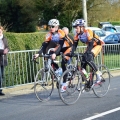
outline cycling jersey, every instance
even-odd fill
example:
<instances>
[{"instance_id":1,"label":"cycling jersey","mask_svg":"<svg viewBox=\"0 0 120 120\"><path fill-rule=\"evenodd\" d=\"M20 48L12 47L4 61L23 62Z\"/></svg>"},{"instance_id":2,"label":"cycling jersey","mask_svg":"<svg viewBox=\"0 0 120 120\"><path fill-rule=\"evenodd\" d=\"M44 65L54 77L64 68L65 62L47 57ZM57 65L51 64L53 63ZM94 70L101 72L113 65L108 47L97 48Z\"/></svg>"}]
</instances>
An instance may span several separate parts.
<instances>
[{"instance_id":1,"label":"cycling jersey","mask_svg":"<svg viewBox=\"0 0 120 120\"><path fill-rule=\"evenodd\" d=\"M56 46L52 48L56 48L55 49L54 53L55 52L57 56L63 48L71 48L73 44L73 40L71 39L72 38L67 35L65 35L64 31L60 29L56 32L54 33L52 33L50 32L46 34L45 39L45 40L42 45L38 53L41 54L44 50L45 52L48 46L50 47L49 43L51 43L51 42L57 45L53 45Z\"/></svg>"},{"instance_id":2,"label":"cycling jersey","mask_svg":"<svg viewBox=\"0 0 120 120\"><path fill-rule=\"evenodd\" d=\"M61 43L60 40L63 40L64 42L63 47L62 45L63 49L65 47L72 47L70 46L74 43L73 42L69 37L65 35L64 30L63 32L60 28L57 32L53 33L49 32L46 36L45 42L47 42L51 41L57 43L55 44L60 44Z\"/></svg>"},{"instance_id":3,"label":"cycling jersey","mask_svg":"<svg viewBox=\"0 0 120 120\"><path fill-rule=\"evenodd\" d=\"M75 42L76 41L79 40L84 43L88 44L92 39L93 37L94 39L93 47L94 46L95 46L99 44L101 44L100 45L105 43L101 40L99 38L96 34L92 33L94 32L88 29L85 29L83 33L84 34L76 34L74 37ZM100 42L101 43L99 43L99 42Z\"/></svg>"},{"instance_id":4,"label":"cycling jersey","mask_svg":"<svg viewBox=\"0 0 120 120\"><path fill-rule=\"evenodd\" d=\"M92 33L94 32L88 29L85 29L83 33L81 34L76 34L74 38L74 43L72 53L74 53L74 51L75 51L78 44L78 42L79 40L83 42L87 45L87 48L82 58L81 65L82 68L86 69L86 65L88 64L90 66L95 70L93 71L97 71L97 68L94 62L93 62L95 55L96 57L101 50L102 46L102 44L103 44L105 43L101 40L99 38L96 34Z\"/></svg>"},{"instance_id":5,"label":"cycling jersey","mask_svg":"<svg viewBox=\"0 0 120 120\"><path fill-rule=\"evenodd\" d=\"M54 33L48 32L50 33L46 34L45 42L53 41L54 42L59 43L59 40L65 37L65 33L60 29L56 32Z\"/></svg>"},{"instance_id":6,"label":"cycling jersey","mask_svg":"<svg viewBox=\"0 0 120 120\"><path fill-rule=\"evenodd\" d=\"M78 44L78 40L79 40L87 45L87 47L86 51L91 52L95 55L93 56L97 56L98 54L101 50L102 46L104 43L103 41L99 39L99 37L95 34L94 33L94 32L88 29L85 29L83 33L84 34L76 34L74 37L74 41L75 41L73 49L74 52Z\"/></svg>"}]
</instances>

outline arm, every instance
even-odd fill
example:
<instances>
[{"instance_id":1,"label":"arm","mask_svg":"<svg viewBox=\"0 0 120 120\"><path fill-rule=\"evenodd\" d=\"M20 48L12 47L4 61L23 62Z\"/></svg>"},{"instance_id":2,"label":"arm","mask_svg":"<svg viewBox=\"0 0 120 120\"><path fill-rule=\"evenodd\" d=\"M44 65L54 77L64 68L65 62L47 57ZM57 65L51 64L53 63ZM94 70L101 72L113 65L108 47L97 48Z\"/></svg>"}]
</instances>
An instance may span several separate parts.
<instances>
[{"instance_id":1,"label":"arm","mask_svg":"<svg viewBox=\"0 0 120 120\"><path fill-rule=\"evenodd\" d=\"M9 51L8 43L6 38L3 36L3 40L2 38L4 45L4 50L0 50L0 54L2 55L6 55Z\"/></svg>"},{"instance_id":2,"label":"arm","mask_svg":"<svg viewBox=\"0 0 120 120\"><path fill-rule=\"evenodd\" d=\"M51 33L47 33L45 37L45 41L41 44L43 45L41 46L39 51L38 52L39 55L45 51L48 45L51 40Z\"/></svg>"},{"instance_id":3,"label":"arm","mask_svg":"<svg viewBox=\"0 0 120 120\"><path fill-rule=\"evenodd\" d=\"M93 50L94 39L95 38L91 39L88 43L87 49L86 52L91 52L92 48Z\"/></svg>"},{"instance_id":4,"label":"arm","mask_svg":"<svg viewBox=\"0 0 120 120\"><path fill-rule=\"evenodd\" d=\"M64 39L60 39L58 46L55 48L55 53L57 56L60 52L64 43Z\"/></svg>"},{"instance_id":5,"label":"arm","mask_svg":"<svg viewBox=\"0 0 120 120\"><path fill-rule=\"evenodd\" d=\"M71 54L74 54L74 50L75 52L78 44L78 40L77 40L75 41L74 41Z\"/></svg>"},{"instance_id":6,"label":"arm","mask_svg":"<svg viewBox=\"0 0 120 120\"><path fill-rule=\"evenodd\" d=\"M43 42L41 48L40 46L40 50L38 52L39 55L42 54L43 51L46 50L47 46L48 46L49 42Z\"/></svg>"},{"instance_id":7,"label":"arm","mask_svg":"<svg viewBox=\"0 0 120 120\"><path fill-rule=\"evenodd\" d=\"M43 51L45 49L46 49L47 46L49 42L43 42L42 47L41 45L40 49L37 54L34 54L33 58L34 60L38 58Z\"/></svg>"}]
</instances>

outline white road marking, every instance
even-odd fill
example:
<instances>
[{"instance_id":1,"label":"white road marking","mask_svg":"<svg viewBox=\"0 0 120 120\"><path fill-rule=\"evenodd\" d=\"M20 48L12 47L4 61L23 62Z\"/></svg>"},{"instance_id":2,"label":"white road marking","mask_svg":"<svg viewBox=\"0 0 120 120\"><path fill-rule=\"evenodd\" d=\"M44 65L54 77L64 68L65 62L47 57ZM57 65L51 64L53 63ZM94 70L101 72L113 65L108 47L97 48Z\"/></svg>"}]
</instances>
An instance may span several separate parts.
<instances>
[{"instance_id":1,"label":"white road marking","mask_svg":"<svg viewBox=\"0 0 120 120\"><path fill-rule=\"evenodd\" d=\"M97 115L92 116L88 118L82 119L85 120L92 120L99 117L112 113L120 110L120 107L113 109L99 114Z\"/></svg>"}]
</instances>

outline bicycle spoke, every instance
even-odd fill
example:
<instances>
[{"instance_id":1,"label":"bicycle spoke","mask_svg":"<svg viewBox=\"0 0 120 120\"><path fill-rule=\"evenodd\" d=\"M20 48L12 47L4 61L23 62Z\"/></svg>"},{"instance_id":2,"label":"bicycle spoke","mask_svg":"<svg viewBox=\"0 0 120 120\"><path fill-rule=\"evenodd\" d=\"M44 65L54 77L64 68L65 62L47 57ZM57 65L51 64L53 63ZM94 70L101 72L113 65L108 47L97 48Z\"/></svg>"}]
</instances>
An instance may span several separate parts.
<instances>
[{"instance_id":1,"label":"bicycle spoke","mask_svg":"<svg viewBox=\"0 0 120 120\"><path fill-rule=\"evenodd\" d=\"M51 73L48 74L47 71L46 73L44 69L41 69L37 74L35 80L35 85L34 89L36 96L38 99L38 100L43 101L41 102L48 101L49 100L52 93L54 87L53 80L51 76Z\"/></svg>"},{"instance_id":2,"label":"bicycle spoke","mask_svg":"<svg viewBox=\"0 0 120 120\"><path fill-rule=\"evenodd\" d=\"M93 91L97 97L101 97L105 96L108 92L110 87L110 74L107 68L103 65L101 65L101 67L100 65L98 69L102 72L102 79L100 83L95 83L93 87Z\"/></svg>"},{"instance_id":3,"label":"bicycle spoke","mask_svg":"<svg viewBox=\"0 0 120 120\"><path fill-rule=\"evenodd\" d=\"M59 93L60 97L63 102L64 103L68 105L74 104L79 98L81 94L81 78L82 80L81 75L79 72L80 71L74 71L74 69L69 69L65 71L62 76L60 80L60 82L61 84L65 78L66 79L67 87L65 92L61 92L61 89L59 89ZM60 88L60 83L59 85Z\"/></svg>"}]
</instances>

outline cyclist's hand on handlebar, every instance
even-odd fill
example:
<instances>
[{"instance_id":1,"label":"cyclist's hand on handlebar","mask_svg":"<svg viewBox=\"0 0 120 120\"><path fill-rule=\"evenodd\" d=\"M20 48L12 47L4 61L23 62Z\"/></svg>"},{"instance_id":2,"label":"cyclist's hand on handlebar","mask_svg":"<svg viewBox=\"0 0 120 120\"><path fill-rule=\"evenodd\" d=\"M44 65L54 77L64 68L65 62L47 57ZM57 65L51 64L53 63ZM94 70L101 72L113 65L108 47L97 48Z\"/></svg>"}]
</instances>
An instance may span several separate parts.
<instances>
[{"instance_id":1,"label":"cyclist's hand on handlebar","mask_svg":"<svg viewBox=\"0 0 120 120\"><path fill-rule=\"evenodd\" d=\"M56 57L56 54L54 52L52 55L52 56L53 61Z\"/></svg>"},{"instance_id":2,"label":"cyclist's hand on handlebar","mask_svg":"<svg viewBox=\"0 0 120 120\"><path fill-rule=\"evenodd\" d=\"M70 52L71 57L74 56L74 52Z\"/></svg>"},{"instance_id":3,"label":"cyclist's hand on handlebar","mask_svg":"<svg viewBox=\"0 0 120 120\"><path fill-rule=\"evenodd\" d=\"M49 50L55 52L55 48L52 48Z\"/></svg>"},{"instance_id":4,"label":"cyclist's hand on handlebar","mask_svg":"<svg viewBox=\"0 0 120 120\"><path fill-rule=\"evenodd\" d=\"M35 54L33 57L33 60L37 59L39 56L39 54Z\"/></svg>"}]
</instances>

